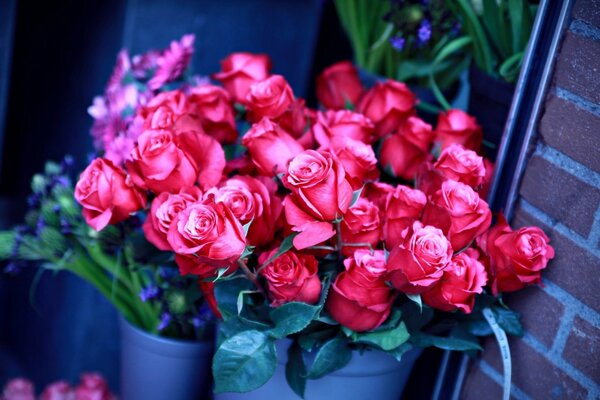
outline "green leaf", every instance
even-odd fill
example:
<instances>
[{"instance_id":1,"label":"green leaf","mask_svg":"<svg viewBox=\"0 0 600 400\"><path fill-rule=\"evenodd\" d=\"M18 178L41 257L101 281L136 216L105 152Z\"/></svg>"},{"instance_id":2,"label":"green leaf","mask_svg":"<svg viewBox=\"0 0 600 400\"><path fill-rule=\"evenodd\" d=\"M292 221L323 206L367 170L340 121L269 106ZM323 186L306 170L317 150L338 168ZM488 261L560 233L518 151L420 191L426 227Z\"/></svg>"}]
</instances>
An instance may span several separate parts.
<instances>
[{"instance_id":1,"label":"green leaf","mask_svg":"<svg viewBox=\"0 0 600 400\"><path fill-rule=\"evenodd\" d=\"M352 200L350 204L350 207L354 206L359 199L364 188L364 184L360 189L354 191Z\"/></svg>"},{"instance_id":2,"label":"green leaf","mask_svg":"<svg viewBox=\"0 0 600 400\"><path fill-rule=\"evenodd\" d=\"M416 294L412 295L410 294L406 294L407 297L416 304L418 305L420 310L422 311L423 307L422 299L420 295L421 294Z\"/></svg>"},{"instance_id":3,"label":"green leaf","mask_svg":"<svg viewBox=\"0 0 600 400\"><path fill-rule=\"evenodd\" d=\"M299 397L304 398L306 383L306 368L302 354L302 350L295 341L288 349L288 359L285 370L286 378L289 385L292 389Z\"/></svg>"},{"instance_id":4,"label":"green leaf","mask_svg":"<svg viewBox=\"0 0 600 400\"><path fill-rule=\"evenodd\" d=\"M315 359L307 373L307 378L312 379L318 379L332 372L342 368L348 364L352 357L352 352L348 347L345 340L341 338L334 338L323 345L317 352Z\"/></svg>"},{"instance_id":5,"label":"green leaf","mask_svg":"<svg viewBox=\"0 0 600 400\"><path fill-rule=\"evenodd\" d=\"M246 392L254 390L265 384L274 374L277 364L277 360L274 341L262 332L250 330L242 332L224 341L219 347L214 355L212 368L215 384L215 393L232 392Z\"/></svg>"},{"instance_id":6,"label":"green leaf","mask_svg":"<svg viewBox=\"0 0 600 400\"><path fill-rule=\"evenodd\" d=\"M394 28L394 24L390 23L387 23L385 29L381 35L377 40L370 48L369 51L372 52L377 49L383 45L387 43L388 40L391 36L393 32Z\"/></svg>"},{"instance_id":7,"label":"green leaf","mask_svg":"<svg viewBox=\"0 0 600 400\"><path fill-rule=\"evenodd\" d=\"M466 328L468 332L476 336L488 336L494 333L491 328L485 319L478 319L470 321L466 324Z\"/></svg>"},{"instance_id":8,"label":"green leaf","mask_svg":"<svg viewBox=\"0 0 600 400\"><path fill-rule=\"evenodd\" d=\"M245 279L233 279L231 280L219 281L215 286L215 295L219 309L222 314L224 319L226 320L232 317L237 317L237 303L239 292L247 290L252 290L253 286L249 280Z\"/></svg>"},{"instance_id":9,"label":"green leaf","mask_svg":"<svg viewBox=\"0 0 600 400\"><path fill-rule=\"evenodd\" d=\"M7 259L11 256L13 251L14 245L14 233L11 231L0 231L0 260Z\"/></svg>"},{"instance_id":10,"label":"green leaf","mask_svg":"<svg viewBox=\"0 0 600 400\"><path fill-rule=\"evenodd\" d=\"M293 240L300 232L294 232L285 238L282 242L277 252L259 267L258 271L260 271L270 263L288 251L293 247Z\"/></svg>"},{"instance_id":11,"label":"green leaf","mask_svg":"<svg viewBox=\"0 0 600 400\"><path fill-rule=\"evenodd\" d=\"M446 350L464 351L471 350L482 350L482 349L478 342L450 337L440 337L422 333L412 335L411 339L414 344L419 347L428 347L432 346Z\"/></svg>"},{"instance_id":12,"label":"green leaf","mask_svg":"<svg viewBox=\"0 0 600 400\"><path fill-rule=\"evenodd\" d=\"M248 294L259 293L259 291L253 290L241 290L238 295L236 304L237 308L237 312L238 316L241 315L245 301L244 300L245 295Z\"/></svg>"},{"instance_id":13,"label":"green leaf","mask_svg":"<svg viewBox=\"0 0 600 400\"><path fill-rule=\"evenodd\" d=\"M244 251L240 257L240 259L243 259L249 256L254 252L255 246L249 246L247 245L244 250Z\"/></svg>"},{"instance_id":14,"label":"green leaf","mask_svg":"<svg viewBox=\"0 0 600 400\"><path fill-rule=\"evenodd\" d=\"M245 237L247 237L249 229L253 221L253 219L252 218L249 222L243 225L243 229Z\"/></svg>"},{"instance_id":15,"label":"green leaf","mask_svg":"<svg viewBox=\"0 0 600 400\"><path fill-rule=\"evenodd\" d=\"M361 333L357 335L357 342L372 344L380 348L385 351L390 351L404 344L411 337L403 321L396 327L390 330L377 331L365 333Z\"/></svg>"},{"instance_id":16,"label":"green leaf","mask_svg":"<svg viewBox=\"0 0 600 400\"><path fill-rule=\"evenodd\" d=\"M523 336L524 332L523 328L520 322L519 314L511 310L500 307L493 307L493 311L497 321L501 328L508 334L520 337Z\"/></svg>"},{"instance_id":17,"label":"green leaf","mask_svg":"<svg viewBox=\"0 0 600 400\"><path fill-rule=\"evenodd\" d=\"M291 302L283 304L279 307L275 308L270 312L270 316L275 326L270 332L275 338L282 338L301 331L308 326L320 310L320 307L298 302Z\"/></svg>"},{"instance_id":18,"label":"green leaf","mask_svg":"<svg viewBox=\"0 0 600 400\"><path fill-rule=\"evenodd\" d=\"M401 345L389 351L386 352L391 355L399 362L402 360L402 356L407 352L413 349L414 347L411 343L407 342L406 342Z\"/></svg>"}]
</instances>

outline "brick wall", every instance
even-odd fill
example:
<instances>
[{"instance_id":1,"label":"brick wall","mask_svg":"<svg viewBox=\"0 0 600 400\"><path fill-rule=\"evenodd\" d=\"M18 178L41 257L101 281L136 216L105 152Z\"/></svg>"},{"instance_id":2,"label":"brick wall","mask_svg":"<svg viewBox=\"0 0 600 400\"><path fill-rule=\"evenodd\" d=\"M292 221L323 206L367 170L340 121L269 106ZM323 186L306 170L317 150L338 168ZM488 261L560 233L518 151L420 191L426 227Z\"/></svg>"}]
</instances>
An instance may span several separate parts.
<instances>
[{"instance_id":1,"label":"brick wall","mask_svg":"<svg viewBox=\"0 0 600 400\"><path fill-rule=\"evenodd\" d=\"M523 338L510 340L513 363L512 398L518 399L600 399L600 0L576 0L572 10L572 18L564 37L556 63L553 80L539 124L538 136L522 180L512 226L538 225L548 232L557 255L545 272L543 288L533 287L507 297L510 306L522 313L526 332ZM465 383L463 399L492 399L501 397L502 368L500 355L494 340L488 339L482 358L475 363Z\"/></svg>"}]
</instances>

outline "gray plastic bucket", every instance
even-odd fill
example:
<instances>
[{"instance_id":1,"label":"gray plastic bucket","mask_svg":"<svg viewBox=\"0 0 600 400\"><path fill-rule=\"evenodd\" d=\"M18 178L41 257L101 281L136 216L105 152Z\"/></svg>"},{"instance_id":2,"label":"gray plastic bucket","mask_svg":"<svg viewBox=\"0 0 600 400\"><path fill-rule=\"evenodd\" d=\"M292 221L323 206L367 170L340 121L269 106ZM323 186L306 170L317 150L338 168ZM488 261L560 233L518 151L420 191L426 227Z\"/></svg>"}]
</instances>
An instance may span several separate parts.
<instances>
[{"instance_id":1,"label":"gray plastic bucket","mask_svg":"<svg viewBox=\"0 0 600 400\"><path fill-rule=\"evenodd\" d=\"M120 324L121 332L121 394L118 399L125 400L195 400L208 398L211 380L211 365L214 346L212 341L200 342L159 337L140 330L121 318Z\"/></svg>"},{"instance_id":2,"label":"gray plastic bucket","mask_svg":"<svg viewBox=\"0 0 600 400\"><path fill-rule=\"evenodd\" d=\"M305 400L363 400L367 399L388 400L399 400L406 384L414 364L422 351L420 348L411 350L405 354L400 362L386 353L379 351L354 352L350 363L345 367L318 380L308 380L305 393ZM287 349L290 344L290 340L282 340L277 342L278 365L274 375L266 384L254 391L246 393L227 393L215 394L215 400L298 400L299 398L288 386L285 376L285 364L287 360Z\"/></svg>"}]
</instances>

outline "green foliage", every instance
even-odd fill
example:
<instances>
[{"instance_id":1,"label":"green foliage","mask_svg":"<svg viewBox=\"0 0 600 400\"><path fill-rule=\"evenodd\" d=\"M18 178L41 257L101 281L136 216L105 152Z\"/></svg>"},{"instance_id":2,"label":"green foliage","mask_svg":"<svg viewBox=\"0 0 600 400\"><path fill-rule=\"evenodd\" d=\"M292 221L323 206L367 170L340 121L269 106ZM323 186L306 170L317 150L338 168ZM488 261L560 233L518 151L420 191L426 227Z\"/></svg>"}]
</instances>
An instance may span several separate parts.
<instances>
[{"instance_id":1,"label":"green foliage","mask_svg":"<svg viewBox=\"0 0 600 400\"><path fill-rule=\"evenodd\" d=\"M395 328L384 330L376 330L372 332L361 333L356 335L356 342L374 345L385 351L390 351L397 348L406 342L411 337L404 322L400 322Z\"/></svg>"},{"instance_id":2,"label":"green foliage","mask_svg":"<svg viewBox=\"0 0 600 400\"><path fill-rule=\"evenodd\" d=\"M328 341L322 346L319 349L312 364L308 370L306 376L310 379L318 379L332 372L342 368L348 364L352 357L352 353L346 342L343 338L335 338Z\"/></svg>"},{"instance_id":3,"label":"green foliage","mask_svg":"<svg viewBox=\"0 0 600 400\"><path fill-rule=\"evenodd\" d=\"M321 306L313 306L305 303L297 302L291 302L281 305L280 307L274 308L270 311L270 318L276 326L268 332L275 338L283 338L289 335L300 332L309 325L321 309Z\"/></svg>"},{"instance_id":4,"label":"green foliage","mask_svg":"<svg viewBox=\"0 0 600 400\"><path fill-rule=\"evenodd\" d=\"M482 349L479 343L476 339L470 340L462 338L436 336L423 333L419 333L411 336L411 341L415 346L422 347L429 347L431 346L446 350L462 351L475 350L482 350Z\"/></svg>"},{"instance_id":5,"label":"green foliage","mask_svg":"<svg viewBox=\"0 0 600 400\"><path fill-rule=\"evenodd\" d=\"M511 335L522 337L524 333L524 331L519 319L519 314L516 312L503 307L496 306L492 308L494 314L498 324L505 332Z\"/></svg>"},{"instance_id":6,"label":"green foliage","mask_svg":"<svg viewBox=\"0 0 600 400\"><path fill-rule=\"evenodd\" d=\"M288 349L287 356L288 354L288 360L286 364L285 375L286 373L286 379L289 385L292 389L299 397L304 398L307 378L306 377L307 372L305 363L304 363L302 351L301 347L296 343L292 343Z\"/></svg>"}]
</instances>

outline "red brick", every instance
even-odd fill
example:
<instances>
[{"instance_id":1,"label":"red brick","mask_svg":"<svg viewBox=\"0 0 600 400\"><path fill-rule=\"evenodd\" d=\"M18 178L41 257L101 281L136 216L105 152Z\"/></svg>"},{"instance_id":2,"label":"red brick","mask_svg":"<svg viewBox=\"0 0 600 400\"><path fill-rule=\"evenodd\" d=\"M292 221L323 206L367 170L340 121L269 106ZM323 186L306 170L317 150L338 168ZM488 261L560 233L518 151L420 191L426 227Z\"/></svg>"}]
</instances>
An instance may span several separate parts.
<instances>
[{"instance_id":1,"label":"red brick","mask_svg":"<svg viewBox=\"0 0 600 400\"><path fill-rule=\"evenodd\" d=\"M517 338L510 338L510 344L512 363L512 383L533 399L566 399L570 400L585 399L587 394L586 389L570 377L566 373L539 354L522 340ZM488 340L485 345L483 358L499 372L502 372L501 359L497 344L492 340Z\"/></svg>"},{"instance_id":2,"label":"red brick","mask_svg":"<svg viewBox=\"0 0 600 400\"><path fill-rule=\"evenodd\" d=\"M561 50L556 66L555 75L555 81L557 85L591 101L595 103L600 103L600 81L597 76L600 70L600 41L596 41L592 39L579 36L571 32L567 32Z\"/></svg>"},{"instance_id":3,"label":"red brick","mask_svg":"<svg viewBox=\"0 0 600 400\"><path fill-rule=\"evenodd\" d=\"M597 280L589 277L596 277L600 268L600 259L562 235L539 221L522 210L517 208L513 222L515 226L536 225L543 229L550 238L550 244L555 248L555 257L544 271L542 275L568 292L590 307L600 312L600 293L598 289Z\"/></svg>"},{"instance_id":4,"label":"red brick","mask_svg":"<svg viewBox=\"0 0 600 400\"><path fill-rule=\"evenodd\" d=\"M600 28L600 2L596 0L578 0L574 3L572 14L573 18L582 20L595 26Z\"/></svg>"},{"instance_id":5,"label":"red brick","mask_svg":"<svg viewBox=\"0 0 600 400\"><path fill-rule=\"evenodd\" d=\"M502 399L502 387L494 381L488 376L478 367L478 363L476 363L470 370L462 390L461 400L479 400L488 398L491 399Z\"/></svg>"},{"instance_id":6,"label":"red brick","mask_svg":"<svg viewBox=\"0 0 600 400\"><path fill-rule=\"evenodd\" d=\"M557 300L546 293L538 287L534 286L512 294L507 296L507 302L510 307L521 314L521 321L525 329L540 342L549 348L551 347L560 324L560 320L564 311L564 306Z\"/></svg>"},{"instance_id":7,"label":"red brick","mask_svg":"<svg viewBox=\"0 0 600 400\"><path fill-rule=\"evenodd\" d=\"M576 317L569 337L566 344L563 354L563 358L596 382L600 384L600 330L581 318Z\"/></svg>"},{"instance_id":8,"label":"red brick","mask_svg":"<svg viewBox=\"0 0 600 400\"><path fill-rule=\"evenodd\" d=\"M600 146L600 117L584 110L567 101L551 95L546 102L546 108L540 124L540 131L544 141L549 145L591 169L600 171L600 158L597 153Z\"/></svg>"},{"instance_id":9,"label":"red brick","mask_svg":"<svg viewBox=\"0 0 600 400\"><path fill-rule=\"evenodd\" d=\"M570 174L539 157L534 156L529 161L520 190L521 195L532 204L543 211L585 237L589 234L594 218L594 214L600 202L600 190L583 182L575 176Z\"/></svg>"}]
</instances>

